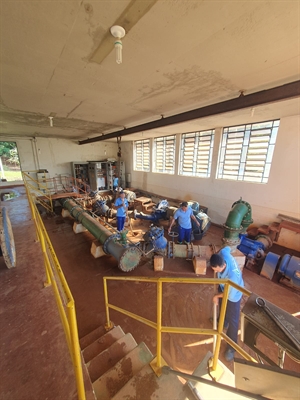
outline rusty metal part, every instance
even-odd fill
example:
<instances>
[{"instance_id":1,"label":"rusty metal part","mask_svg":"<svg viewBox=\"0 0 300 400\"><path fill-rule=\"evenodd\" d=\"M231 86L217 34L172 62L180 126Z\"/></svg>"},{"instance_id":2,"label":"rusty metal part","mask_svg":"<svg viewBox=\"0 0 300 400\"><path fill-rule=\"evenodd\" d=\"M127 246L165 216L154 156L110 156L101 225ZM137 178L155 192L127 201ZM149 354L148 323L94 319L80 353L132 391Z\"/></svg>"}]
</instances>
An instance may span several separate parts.
<instances>
[{"instance_id":1,"label":"rusty metal part","mask_svg":"<svg viewBox=\"0 0 300 400\"><path fill-rule=\"evenodd\" d=\"M187 244L176 244L173 242L168 242L168 257L171 258L179 257L180 258L193 259L193 257L197 256L205 258L207 261L210 259L211 255L220 250L220 247L217 248L215 245L202 246L198 245L194 245L193 243Z\"/></svg>"},{"instance_id":2,"label":"rusty metal part","mask_svg":"<svg viewBox=\"0 0 300 400\"><path fill-rule=\"evenodd\" d=\"M14 240L13 233L10 220L9 218L7 209L4 207L0 207L0 239L1 255L3 255L7 268L12 268L16 266L16 253Z\"/></svg>"},{"instance_id":3,"label":"rusty metal part","mask_svg":"<svg viewBox=\"0 0 300 400\"><path fill-rule=\"evenodd\" d=\"M261 297L257 297L256 300L256 304L264 310L267 314L277 325L285 334L291 341L296 347L299 351L300 349L300 343L296 337L283 325L281 321L277 316L266 304L265 300Z\"/></svg>"}]
</instances>

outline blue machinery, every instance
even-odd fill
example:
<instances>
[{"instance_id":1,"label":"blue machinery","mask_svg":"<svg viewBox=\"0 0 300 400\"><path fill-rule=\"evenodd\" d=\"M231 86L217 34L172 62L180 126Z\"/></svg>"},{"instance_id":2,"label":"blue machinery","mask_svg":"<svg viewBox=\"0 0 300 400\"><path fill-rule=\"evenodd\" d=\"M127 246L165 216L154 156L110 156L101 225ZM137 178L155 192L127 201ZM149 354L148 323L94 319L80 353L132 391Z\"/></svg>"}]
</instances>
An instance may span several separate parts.
<instances>
[{"instance_id":1,"label":"blue machinery","mask_svg":"<svg viewBox=\"0 0 300 400\"><path fill-rule=\"evenodd\" d=\"M286 254L281 258L281 260L279 264L278 270L283 276L289 280L289 284L294 287L296 287L300 289L300 258ZM281 280L283 284L284 283L282 278Z\"/></svg>"},{"instance_id":2,"label":"blue machinery","mask_svg":"<svg viewBox=\"0 0 300 400\"><path fill-rule=\"evenodd\" d=\"M147 220L157 224L160 219L168 219L177 209L177 207L169 207L168 200L162 200L153 208L153 212L149 215L150 214L145 214L141 212L139 213L135 209L132 215L134 219L138 219ZM200 225L200 229L192 219L192 226L193 234L196 240L201 240L206 231L209 229L211 223L209 218L206 213L200 210L200 206L198 202L192 201L187 202L191 208L195 217Z\"/></svg>"}]
</instances>

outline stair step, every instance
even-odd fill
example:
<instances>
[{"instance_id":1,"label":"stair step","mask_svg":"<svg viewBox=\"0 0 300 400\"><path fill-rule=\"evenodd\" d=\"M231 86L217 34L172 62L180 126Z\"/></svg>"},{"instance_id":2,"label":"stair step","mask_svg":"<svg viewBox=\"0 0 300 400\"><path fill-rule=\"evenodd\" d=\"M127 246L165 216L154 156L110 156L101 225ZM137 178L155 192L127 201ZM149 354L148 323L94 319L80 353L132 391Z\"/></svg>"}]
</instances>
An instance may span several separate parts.
<instances>
[{"instance_id":1,"label":"stair step","mask_svg":"<svg viewBox=\"0 0 300 400\"><path fill-rule=\"evenodd\" d=\"M111 400L122 400L126 399L145 400L184 400L187 398L186 391L187 390L175 375L167 375L163 374L158 378L150 366L146 365L142 370L126 383L123 387Z\"/></svg>"},{"instance_id":2,"label":"stair step","mask_svg":"<svg viewBox=\"0 0 300 400\"><path fill-rule=\"evenodd\" d=\"M93 383L93 387L97 400L109 400L136 374L147 364L153 359L153 355L145 344L146 343L141 343L118 362L109 370Z\"/></svg>"},{"instance_id":3,"label":"stair step","mask_svg":"<svg viewBox=\"0 0 300 400\"><path fill-rule=\"evenodd\" d=\"M120 326L117 326L96 340L84 349L82 352L85 363L89 362L91 360L104 350L111 346L115 341L119 339L125 335L124 331L122 330Z\"/></svg>"},{"instance_id":4,"label":"stair step","mask_svg":"<svg viewBox=\"0 0 300 400\"><path fill-rule=\"evenodd\" d=\"M108 370L111 368L127 354L137 346L136 342L130 333L128 333L121 338L114 342L110 347L103 351L90 361L86 364L88 369L91 381L93 383Z\"/></svg>"},{"instance_id":5,"label":"stair step","mask_svg":"<svg viewBox=\"0 0 300 400\"><path fill-rule=\"evenodd\" d=\"M80 347L82 350L84 349L92 343L98 338L99 338L104 335L107 331L104 326L99 326L94 330L90 332L79 340L80 346Z\"/></svg>"},{"instance_id":6,"label":"stair step","mask_svg":"<svg viewBox=\"0 0 300 400\"><path fill-rule=\"evenodd\" d=\"M187 384L193 392L196 399L207 400L215 399L230 400L247 400L243 395L237 394L215 387L205 384L201 382L192 381L188 381ZM230 386L235 387L235 377L233 373L218 359L218 364L217 369L219 377L217 379L218 383ZM208 373L207 369L208 361L214 355L209 351L204 358L194 371L193 375L204 378L210 381L212 380Z\"/></svg>"}]
</instances>

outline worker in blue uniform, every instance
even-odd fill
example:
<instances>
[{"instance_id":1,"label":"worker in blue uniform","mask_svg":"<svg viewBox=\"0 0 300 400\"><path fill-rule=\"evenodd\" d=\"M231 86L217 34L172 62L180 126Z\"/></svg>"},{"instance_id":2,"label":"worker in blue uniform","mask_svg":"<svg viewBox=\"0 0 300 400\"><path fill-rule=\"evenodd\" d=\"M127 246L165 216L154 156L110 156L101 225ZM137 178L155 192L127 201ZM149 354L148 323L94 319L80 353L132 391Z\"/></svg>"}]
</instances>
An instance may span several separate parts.
<instances>
[{"instance_id":1,"label":"worker in blue uniform","mask_svg":"<svg viewBox=\"0 0 300 400\"><path fill-rule=\"evenodd\" d=\"M128 210L128 202L126 198L125 199L125 194L122 190L119 194L119 196L116 200L114 206L114 207L117 211L117 217L116 215L117 221L117 229L118 231L122 231L124 227L127 214Z\"/></svg>"},{"instance_id":2,"label":"worker in blue uniform","mask_svg":"<svg viewBox=\"0 0 300 400\"><path fill-rule=\"evenodd\" d=\"M234 258L230 253L230 247L226 246L217 253L212 255L210 259L210 266L212 267L213 271L217 273L217 278L222 279L228 279L240 286L244 288L244 284L241 272ZM226 335L236 343L237 343L240 310L240 306L242 297L242 292L231 286L230 285L224 325L227 330ZM220 284L218 290L218 294L215 294L213 298L213 302L218 305L220 310L224 291L224 284ZM235 350L228 344L225 354L225 359L228 361L233 361Z\"/></svg>"},{"instance_id":3,"label":"worker in blue uniform","mask_svg":"<svg viewBox=\"0 0 300 400\"><path fill-rule=\"evenodd\" d=\"M178 243L182 244L184 239L186 243L190 243L192 227L191 219L193 219L199 227L200 225L193 213L193 211L191 207L190 208L187 202L182 202L179 208L175 212L172 220L168 230L168 233L170 233L172 228L175 223L176 220L178 220L179 228L179 232Z\"/></svg>"},{"instance_id":4,"label":"worker in blue uniform","mask_svg":"<svg viewBox=\"0 0 300 400\"><path fill-rule=\"evenodd\" d=\"M119 185L119 180L117 176L115 174L113 177L113 190L116 190Z\"/></svg>"}]
</instances>

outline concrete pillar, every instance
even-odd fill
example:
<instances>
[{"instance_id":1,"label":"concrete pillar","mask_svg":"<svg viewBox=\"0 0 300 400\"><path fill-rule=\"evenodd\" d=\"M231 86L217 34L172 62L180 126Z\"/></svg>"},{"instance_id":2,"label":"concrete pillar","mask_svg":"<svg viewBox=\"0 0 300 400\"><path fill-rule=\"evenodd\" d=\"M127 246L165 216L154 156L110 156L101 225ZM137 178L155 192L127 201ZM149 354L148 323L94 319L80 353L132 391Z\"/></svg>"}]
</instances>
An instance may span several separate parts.
<instances>
[{"instance_id":1,"label":"concrete pillar","mask_svg":"<svg viewBox=\"0 0 300 400\"><path fill-rule=\"evenodd\" d=\"M62 215L63 218L67 217L71 217L71 215L68 210L63 208L62 211L61 215Z\"/></svg>"},{"instance_id":2,"label":"concrete pillar","mask_svg":"<svg viewBox=\"0 0 300 400\"><path fill-rule=\"evenodd\" d=\"M91 250L91 254L92 254L94 258L99 258L105 255L105 252L103 251L103 247L101 243L97 240L92 242Z\"/></svg>"},{"instance_id":3,"label":"concrete pillar","mask_svg":"<svg viewBox=\"0 0 300 400\"><path fill-rule=\"evenodd\" d=\"M73 228L74 233L77 233L75 234L80 233L88 231L87 230L82 224L75 222L74 221Z\"/></svg>"}]
</instances>

